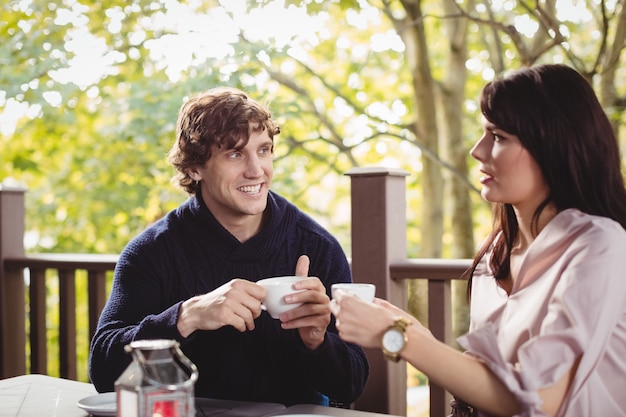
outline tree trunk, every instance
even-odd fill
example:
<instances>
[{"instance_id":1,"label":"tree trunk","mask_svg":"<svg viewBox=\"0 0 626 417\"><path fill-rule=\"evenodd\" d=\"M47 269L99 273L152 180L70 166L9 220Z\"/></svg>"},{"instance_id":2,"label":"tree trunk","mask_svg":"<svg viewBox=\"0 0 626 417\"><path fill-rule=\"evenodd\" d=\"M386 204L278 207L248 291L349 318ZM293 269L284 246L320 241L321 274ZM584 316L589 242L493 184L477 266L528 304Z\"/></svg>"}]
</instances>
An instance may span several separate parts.
<instances>
[{"instance_id":1,"label":"tree trunk","mask_svg":"<svg viewBox=\"0 0 626 417\"><path fill-rule=\"evenodd\" d=\"M428 157L429 152L438 156L439 138L437 123L436 98L436 88L431 72L429 55L424 27L420 0L403 0L402 3L406 11L407 16L402 25L397 29L406 46L406 55L412 76L415 107L415 122L414 131L419 147L428 151L422 153L422 185L421 228L421 257L441 258L442 250L443 218L443 179L440 165ZM408 305L409 311L420 319L427 323L426 286L418 281L410 281L408 285L409 296Z\"/></svg>"},{"instance_id":2,"label":"tree trunk","mask_svg":"<svg viewBox=\"0 0 626 417\"><path fill-rule=\"evenodd\" d=\"M444 29L449 40L448 60L445 66L447 70L440 93L441 112L443 120L442 125L442 138L444 158L452 164L458 173L468 178L468 171L467 160L468 150L464 140L463 127L465 88L467 77L467 71L465 65L467 58L467 20L462 18L452 18L447 20ZM446 190L449 194L451 224L450 229L453 240L451 258L472 258L475 252L470 189L467 184L448 171L446 178ZM457 337L466 332L469 324L469 309L466 300L466 283L461 281L454 281L452 285L453 325L453 335ZM457 9L454 0L443 0L445 15L454 15ZM472 4L467 4L466 8L471 9ZM468 0L468 3L473 3L473 0Z\"/></svg>"}]
</instances>

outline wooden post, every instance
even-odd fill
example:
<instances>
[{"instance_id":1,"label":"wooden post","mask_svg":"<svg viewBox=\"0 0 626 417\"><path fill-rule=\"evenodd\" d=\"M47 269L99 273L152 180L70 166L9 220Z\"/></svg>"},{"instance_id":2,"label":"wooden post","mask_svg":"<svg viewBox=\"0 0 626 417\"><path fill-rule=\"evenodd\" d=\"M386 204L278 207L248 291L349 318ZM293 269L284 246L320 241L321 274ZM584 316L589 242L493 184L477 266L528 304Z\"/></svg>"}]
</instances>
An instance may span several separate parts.
<instances>
[{"instance_id":1,"label":"wooden post","mask_svg":"<svg viewBox=\"0 0 626 417\"><path fill-rule=\"evenodd\" d=\"M24 247L23 243L25 227L25 207L24 200L25 190L21 188L6 187L0 184L0 345L1 349L0 358L0 377L4 378L26 374L26 355L25 346L26 342L25 323L26 308L24 275L22 270L7 270L4 265L4 260L8 258L18 258L24 256Z\"/></svg>"},{"instance_id":2,"label":"wooden post","mask_svg":"<svg viewBox=\"0 0 626 417\"><path fill-rule=\"evenodd\" d=\"M346 173L351 179L351 197L352 217L351 222L352 255L351 253L353 278L357 282L367 282L375 284L377 297L386 299L403 309L407 309L407 289L405 280L393 281L390 277L390 265L392 261L406 259L406 212L405 177L409 174L405 171L396 169L372 167L374 168L355 168ZM365 349L370 365L370 376L363 395L354 403L357 410L401 415L406 415L407 371L405 362L392 363L384 359L380 350Z\"/></svg>"}]
</instances>

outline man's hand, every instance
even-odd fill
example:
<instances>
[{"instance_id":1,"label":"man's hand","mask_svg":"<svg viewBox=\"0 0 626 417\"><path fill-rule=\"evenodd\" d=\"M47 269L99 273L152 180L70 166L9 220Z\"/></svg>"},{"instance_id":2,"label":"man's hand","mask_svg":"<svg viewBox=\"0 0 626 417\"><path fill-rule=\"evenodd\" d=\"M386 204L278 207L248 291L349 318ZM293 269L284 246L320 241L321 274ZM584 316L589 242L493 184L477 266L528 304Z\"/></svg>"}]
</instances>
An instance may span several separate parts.
<instances>
[{"instance_id":1,"label":"man's hand","mask_svg":"<svg viewBox=\"0 0 626 417\"><path fill-rule=\"evenodd\" d=\"M178 330L183 337L187 337L196 330L215 330L229 324L241 332L255 329L254 321L261 313L261 302L265 296L266 289L252 282L241 279L234 279L229 282L208 293L190 298L182 303L177 324Z\"/></svg>"},{"instance_id":2,"label":"man's hand","mask_svg":"<svg viewBox=\"0 0 626 417\"><path fill-rule=\"evenodd\" d=\"M299 334L301 339L306 346L311 349L315 349L323 343L326 331L330 321L330 300L326 293L326 289L318 277L310 277L309 278L297 281L294 285L294 289L304 289L309 290L291 294L285 297L285 303L303 303L302 305L294 309L281 314L280 319L282 323L282 328L287 329L298 329ZM297 262L295 274L298 276L308 277L310 261L307 255L302 255Z\"/></svg>"}]
</instances>

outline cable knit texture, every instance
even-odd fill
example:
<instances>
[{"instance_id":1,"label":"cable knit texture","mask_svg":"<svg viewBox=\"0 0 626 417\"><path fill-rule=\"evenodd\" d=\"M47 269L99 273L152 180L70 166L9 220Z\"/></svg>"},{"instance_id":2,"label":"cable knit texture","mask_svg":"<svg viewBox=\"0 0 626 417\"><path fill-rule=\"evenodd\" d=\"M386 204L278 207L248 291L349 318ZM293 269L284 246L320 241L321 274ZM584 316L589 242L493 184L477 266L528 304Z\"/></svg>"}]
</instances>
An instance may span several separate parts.
<instances>
[{"instance_id":1,"label":"cable knit texture","mask_svg":"<svg viewBox=\"0 0 626 417\"><path fill-rule=\"evenodd\" d=\"M259 234L242 244L216 221L199 196L194 196L133 239L122 252L116 266L113 287L92 341L89 362L90 377L98 392L113 391L115 381L132 360L123 348L133 340L162 338L179 340L183 352L198 366L200 373L195 389L196 396L223 399L276 402L288 405L299 403L320 403L320 393L336 402L351 403L362 393L369 371L366 356L360 347L340 340L332 320L322 345L313 351L303 345L296 330L281 330L280 321L272 319L266 311L255 321L256 329L242 333L230 326L213 331L197 331L185 340L179 333L176 326L180 304L190 297L209 292L235 278L243 278L254 281L273 276L294 275L297 258L305 253L311 260L309 275L320 277L330 297L330 286L336 282L351 282L351 273L347 259L337 240L312 219L276 193L269 192L268 209L271 215L267 225Z\"/></svg>"}]
</instances>

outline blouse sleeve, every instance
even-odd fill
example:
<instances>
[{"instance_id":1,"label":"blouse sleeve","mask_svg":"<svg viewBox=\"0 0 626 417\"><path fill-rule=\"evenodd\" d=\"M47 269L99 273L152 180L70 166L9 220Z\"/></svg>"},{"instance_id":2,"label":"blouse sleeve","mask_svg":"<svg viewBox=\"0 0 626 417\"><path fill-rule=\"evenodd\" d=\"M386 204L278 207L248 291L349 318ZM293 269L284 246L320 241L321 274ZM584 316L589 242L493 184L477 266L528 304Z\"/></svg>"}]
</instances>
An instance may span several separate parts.
<instances>
[{"instance_id":1,"label":"blouse sleeve","mask_svg":"<svg viewBox=\"0 0 626 417\"><path fill-rule=\"evenodd\" d=\"M596 369L607 349L611 349L611 340L624 317L626 301L626 280L624 276L626 269L626 241L622 228L601 228L579 233L569 241L558 260L560 271L552 291L547 300L535 300L538 308L547 301L547 312L541 319L537 332L519 346L516 362L507 362L499 348L496 325L489 323L459 338L458 342L470 353L483 360L489 368L517 398L524 410L519 416L543 416L540 410L541 400L537 393L539 389L553 385L581 358L568 396L572 398ZM540 257L546 253L535 251L536 256ZM528 258L523 262L534 262Z\"/></svg>"},{"instance_id":2,"label":"blouse sleeve","mask_svg":"<svg viewBox=\"0 0 626 417\"><path fill-rule=\"evenodd\" d=\"M540 412L541 399L536 392L527 389L527 381L522 380L527 376L514 364L508 363L504 358L499 350L495 330L492 324L488 324L480 329L462 336L457 340L462 347L466 349L468 353L482 360L486 365L502 382L507 388L517 399L525 411L519 416L524 416L543 415L536 413ZM534 415L530 410L535 410Z\"/></svg>"}]
</instances>

